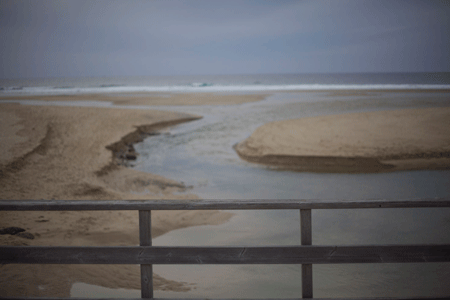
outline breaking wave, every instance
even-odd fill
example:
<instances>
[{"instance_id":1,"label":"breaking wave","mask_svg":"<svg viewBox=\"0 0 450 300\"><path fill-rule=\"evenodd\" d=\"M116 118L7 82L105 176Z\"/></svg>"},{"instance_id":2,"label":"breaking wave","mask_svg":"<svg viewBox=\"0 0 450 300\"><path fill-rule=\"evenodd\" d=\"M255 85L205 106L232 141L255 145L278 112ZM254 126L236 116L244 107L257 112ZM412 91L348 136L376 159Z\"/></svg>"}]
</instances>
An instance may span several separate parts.
<instances>
[{"instance_id":1,"label":"breaking wave","mask_svg":"<svg viewBox=\"0 0 450 300\"><path fill-rule=\"evenodd\" d=\"M339 90L409 90L418 89L425 90L450 89L450 84L311 84L277 85L266 85L259 83L248 85L216 85L212 83L193 83L186 85L147 86L130 86L115 84L92 87L60 86L62 87L16 87L1 87L0 94L9 95L50 95L73 94L104 93L120 93L143 92L239 92L253 92L276 91L316 91Z\"/></svg>"}]
</instances>

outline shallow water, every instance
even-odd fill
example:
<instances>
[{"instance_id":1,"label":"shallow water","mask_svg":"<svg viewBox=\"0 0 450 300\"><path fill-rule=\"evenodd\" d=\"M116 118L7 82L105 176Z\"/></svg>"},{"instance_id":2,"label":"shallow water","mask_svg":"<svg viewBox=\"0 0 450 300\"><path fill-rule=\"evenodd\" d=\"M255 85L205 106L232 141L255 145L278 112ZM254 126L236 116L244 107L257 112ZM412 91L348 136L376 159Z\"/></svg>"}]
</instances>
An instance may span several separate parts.
<instances>
[{"instance_id":1,"label":"shallow water","mask_svg":"<svg viewBox=\"0 0 450 300\"><path fill-rule=\"evenodd\" d=\"M183 182L187 185L193 187L192 192L203 198L227 198L240 199L257 198L350 199L442 197L450 194L450 173L446 171L399 172L380 174L324 174L281 171L241 160L233 149L233 145L245 139L260 125L273 121L322 115L391 109L446 106L450 105L450 98L446 94L409 93L405 94L399 93L390 94L372 93L366 96L350 96L332 97L327 93L285 93L272 95L263 101L230 106L162 107L157 108L203 115L203 119L178 126L161 135L149 138L135 146L140 155L135 163L135 168L157 174Z\"/></svg>"},{"instance_id":2,"label":"shallow water","mask_svg":"<svg viewBox=\"0 0 450 300\"><path fill-rule=\"evenodd\" d=\"M450 209L355 209L353 210L335 210L313 211L313 244L319 245L372 244L445 243L449 243L450 234ZM450 264L429 263L425 264L362 264L340 265L313 265L314 297L408 297L450 295L448 280L450 273ZM155 297L226 298L238 297L245 298L273 298L299 297L301 293L301 267L297 265L188 265L179 266L154 265L154 272L167 279L193 284L194 289L186 293L155 291ZM300 244L299 211L285 210L278 211L237 211L230 221L218 226L200 226L176 230L154 239L152 245L203 246L214 245L218 246L235 245L255 246L268 245L291 245ZM92 296L103 297L126 297L139 296L139 290L115 290L83 284L75 284L72 289L72 297Z\"/></svg>"},{"instance_id":3,"label":"shallow water","mask_svg":"<svg viewBox=\"0 0 450 300\"><path fill-rule=\"evenodd\" d=\"M141 155L134 165L137 169L165 176L192 186L191 192L203 198L247 199L251 198L300 199L396 199L450 197L450 171L422 171L375 174L324 174L281 171L242 161L232 149L233 145L249 136L257 127L267 122L286 119L332 114L404 108L448 106L450 102L446 95L434 94L394 94L372 93L367 96L331 97L326 93L288 93L274 95L263 101L231 106L157 107L163 109L204 115L204 119L178 126L159 136L149 138L135 147ZM313 245L439 243L450 243L450 209L359 209L313 211ZM394 297L450 295L450 264L434 264L382 264L314 265L314 297ZM300 265L220 265L216 266L154 266L154 271L165 278L195 284L195 289L185 293L155 291L155 297L211 297L216 298L239 297L247 298L268 297L299 297L301 290ZM238 211L230 221L222 225L193 227L173 231L154 239L154 245L295 245L300 240L298 211Z\"/></svg>"},{"instance_id":4,"label":"shallow water","mask_svg":"<svg viewBox=\"0 0 450 300\"><path fill-rule=\"evenodd\" d=\"M360 210L337 210L313 211L313 244L319 245L374 244L439 243L449 242L450 223L449 210L433 209L384 209L374 210L362 209ZM352 265L314 265L314 289L315 297L401 296L426 295L430 289L443 286L448 279L450 264L382 264L354 264ZM167 278L196 284L197 289L187 294L191 297L248 297L296 297L300 296L301 268L297 265L231 265L229 266L155 266L155 272ZM230 222L219 226L205 226L178 230L155 239L154 245L247 245L251 246L274 245L299 245L300 236L298 211L282 210L280 211L254 211L238 212ZM175 296L180 293L157 292L162 297ZM430 274L434 280L423 280L424 274ZM450 288L445 288L437 293L450 293ZM437 228L441 230L428 231Z\"/></svg>"}]
</instances>

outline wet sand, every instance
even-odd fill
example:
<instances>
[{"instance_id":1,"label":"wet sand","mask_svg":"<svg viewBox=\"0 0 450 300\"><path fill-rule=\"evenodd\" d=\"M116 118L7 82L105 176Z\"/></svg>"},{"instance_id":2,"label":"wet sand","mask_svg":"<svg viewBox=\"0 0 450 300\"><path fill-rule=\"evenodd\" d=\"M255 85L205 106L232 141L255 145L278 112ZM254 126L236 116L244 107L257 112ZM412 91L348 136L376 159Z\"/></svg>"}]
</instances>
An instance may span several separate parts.
<instances>
[{"instance_id":1,"label":"wet sand","mask_svg":"<svg viewBox=\"0 0 450 300\"><path fill-rule=\"evenodd\" d=\"M282 121L269 123L260 127L248 138L234 147L240 157L248 161L296 171L315 172L360 173L426 169L450 169L450 108L425 108L335 115Z\"/></svg>"},{"instance_id":2,"label":"wet sand","mask_svg":"<svg viewBox=\"0 0 450 300\"><path fill-rule=\"evenodd\" d=\"M264 99L268 94L262 93L258 93L235 95L237 94L201 93L179 93L157 92L133 92L135 93L98 94L76 95L50 95L28 96L24 95L3 97L4 100L24 100L53 101L106 101L111 102L116 105L228 105L259 101ZM1 103L2 98L0 98Z\"/></svg>"}]
</instances>

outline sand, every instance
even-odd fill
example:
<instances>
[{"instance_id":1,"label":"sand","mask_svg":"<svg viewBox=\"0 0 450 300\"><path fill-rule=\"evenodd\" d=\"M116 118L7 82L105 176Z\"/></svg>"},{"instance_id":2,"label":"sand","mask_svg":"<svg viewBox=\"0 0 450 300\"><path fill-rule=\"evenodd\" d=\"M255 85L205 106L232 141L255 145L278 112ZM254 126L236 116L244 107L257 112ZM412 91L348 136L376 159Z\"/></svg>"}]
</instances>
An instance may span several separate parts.
<instances>
[{"instance_id":1,"label":"sand","mask_svg":"<svg viewBox=\"0 0 450 300\"><path fill-rule=\"evenodd\" d=\"M143 128L152 132L168 125L195 119L200 116L148 110L37 106L24 106L17 104L0 104L1 135L0 180L0 199L193 199L197 198L184 184L155 175L139 172L118 164L122 161L106 147L119 149L124 139L136 139L136 132ZM10 235L0 235L0 245L86 245L138 245L138 212L106 211L102 212L0 212L0 228L15 226L25 229L36 238L31 239ZM0 270L0 296L69 296L72 283L81 282L115 288L140 288L139 266L88 265L1 265ZM154 238L174 229L207 224L221 224L231 217L231 213L216 211L157 211L152 214L152 232ZM170 281L155 275L155 290L183 291L192 288L188 284Z\"/></svg>"},{"instance_id":2,"label":"sand","mask_svg":"<svg viewBox=\"0 0 450 300\"><path fill-rule=\"evenodd\" d=\"M136 92L134 93L97 94L79 95L58 95L36 96L14 96L2 97L6 100L24 100L53 101L104 101L111 102L116 105L182 105L225 105L238 104L263 100L268 95L263 93L241 94L243 95L231 94L205 93L171 93L163 92L159 93L155 92Z\"/></svg>"},{"instance_id":3,"label":"sand","mask_svg":"<svg viewBox=\"0 0 450 300\"><path fill-rule=\"evenodd\" d=\"M249 161L273 166L278 168L310 172L358 172L362 173L425 169L450 169L450 108L439 108L409 109L337 115L289 120L269 123L260 127L248 138L234 147L241 158Z\"/></svg>"}]
</instances>

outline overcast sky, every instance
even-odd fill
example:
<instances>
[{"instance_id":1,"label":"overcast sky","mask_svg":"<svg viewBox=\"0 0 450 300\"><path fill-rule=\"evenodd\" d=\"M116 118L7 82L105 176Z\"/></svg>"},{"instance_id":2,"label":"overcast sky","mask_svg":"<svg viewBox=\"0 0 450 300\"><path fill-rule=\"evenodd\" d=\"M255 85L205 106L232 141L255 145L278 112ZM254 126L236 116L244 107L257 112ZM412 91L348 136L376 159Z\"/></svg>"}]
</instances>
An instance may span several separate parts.
<instances>
[{"instance_id":1,"label":"overcast sky","mask_svg":"<svg viewBox=\"0 0 450 300\"><path fill-rule=\"evenodd\" d=\"M394 0L316 1L173 1L98 1L92 0L60 1L16 1L0 0L0 24L1 78L97 76L219 74L294 73L450 71L450 1L398 1Z\"/></svg>"}]
</instances>

